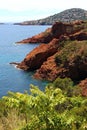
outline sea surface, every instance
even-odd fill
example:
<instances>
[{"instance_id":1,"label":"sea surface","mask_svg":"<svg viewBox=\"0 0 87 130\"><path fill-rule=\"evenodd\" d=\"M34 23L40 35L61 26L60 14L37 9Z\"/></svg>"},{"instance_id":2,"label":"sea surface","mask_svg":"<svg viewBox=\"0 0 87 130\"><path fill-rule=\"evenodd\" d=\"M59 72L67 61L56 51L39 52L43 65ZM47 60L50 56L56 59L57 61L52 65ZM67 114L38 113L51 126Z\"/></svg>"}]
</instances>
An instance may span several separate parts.
<instances>
[{"instance_id":1,"label":"sea surface","mask_svg":"<svg viewBox=\"0 0 87 130\"><path fill-rule=\"evenodd\" d=\"M21 40L27 38L44 31L45 30L51 26L22 26L16 25L6 24L4 25L0 25L0 97L7 95L8 91L19 92L24 92L25 90L29 91L30 84L35 84L33 85L39 86L39 88L43 90L46 84L46 81L42 81L34 79L32 76L33 73L31 72L26 72L22 70L16 68L12 65L8 63L15 62L20 62L25 58L26 54L27 54L31 51L40 44L16 44L16 42Z\"/></svg>"}]
</instances>

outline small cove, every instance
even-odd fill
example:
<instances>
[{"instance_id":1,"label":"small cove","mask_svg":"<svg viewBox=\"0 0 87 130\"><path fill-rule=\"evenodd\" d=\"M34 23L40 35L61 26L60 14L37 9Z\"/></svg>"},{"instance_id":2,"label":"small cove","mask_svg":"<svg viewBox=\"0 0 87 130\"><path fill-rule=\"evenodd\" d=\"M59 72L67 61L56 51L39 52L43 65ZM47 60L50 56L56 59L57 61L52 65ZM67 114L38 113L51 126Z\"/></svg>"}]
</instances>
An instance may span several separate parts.
<instances>
[{"instance_id":1,"label":"small cove","mask_svg":"<svg viewBox=\"0 0 87 130\"><path fill-rule=\"evenodd\" d=\"M42 32L50 26L22 26L14 25L8 24L10 25L0 25L0 97L1 97L7 94L8 91L12 91L15 92L19 91L20 92L24 92L25 90L29 90L29 85L32 84L39 86L43 91L45 84L46 86L46 81L42 81L34 79L32 76L32 72L26 72L22 70L20 70L16 68L12 65L8 64L11 62L21 62L28 53L40 44L15 44L15 42L19 41L26 38L30 37L39 33Z\"/></svg>"}]
</instances>

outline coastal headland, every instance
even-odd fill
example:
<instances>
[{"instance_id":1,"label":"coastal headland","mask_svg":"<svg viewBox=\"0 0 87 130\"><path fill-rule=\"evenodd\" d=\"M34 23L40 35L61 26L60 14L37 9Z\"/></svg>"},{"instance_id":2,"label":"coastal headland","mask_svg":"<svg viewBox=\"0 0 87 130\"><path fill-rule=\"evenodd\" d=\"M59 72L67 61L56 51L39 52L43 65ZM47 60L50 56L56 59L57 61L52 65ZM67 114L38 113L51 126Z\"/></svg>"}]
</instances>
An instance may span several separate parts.
<instances>
[{"instance_id":1,"label":"coastal headland","mask_svg":"<svg viewBox=\"0 0 87 130\"><path fill-rule=\"evenodd\" d=\"M84 86L84 82L87 82L87 28L87 22L85 21L81 21L81 20L79 21L74 21L69 23L57 22L50 28L49 27L46 31L27 39L25 39L17 43L21 44L25 43L26 44L40 43L40 45L33 50L28 54L26 56L22 62L20 63L18 63L17 67L26 71L36 70L35 71L34 77L38 79L42 79L46 80L53 81L58 77L63 78L68 77L72 79L74 81L80 81L80 86ZM85 92L87 92L87 87L85 87Z\"/></svg>"}]
</instances>

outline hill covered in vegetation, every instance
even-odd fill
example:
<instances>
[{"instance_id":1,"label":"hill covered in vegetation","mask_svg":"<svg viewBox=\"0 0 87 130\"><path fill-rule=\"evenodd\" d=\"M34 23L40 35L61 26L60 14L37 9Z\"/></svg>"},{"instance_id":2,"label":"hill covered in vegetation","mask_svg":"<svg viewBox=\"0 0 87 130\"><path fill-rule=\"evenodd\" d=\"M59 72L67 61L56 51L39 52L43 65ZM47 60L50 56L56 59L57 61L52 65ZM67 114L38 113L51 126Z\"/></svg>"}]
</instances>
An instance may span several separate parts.
<instances>
[{"instance_id":1,"label":"hill covered in vegetation","mask_svg":"<svg viewBox=\"0 0 87 130\"><path fill-rule=\"evenodd\" d=\"M40 19L39 20L25 21L21 23L16 23L14 24L25 25L53 25L55 22L60 21L64 22L68 22L76 20L87 20L87 11L79 8L71 8L73 9L68 9L61 12L53 15L46 18Z\"/></svg>"}]
</instances>

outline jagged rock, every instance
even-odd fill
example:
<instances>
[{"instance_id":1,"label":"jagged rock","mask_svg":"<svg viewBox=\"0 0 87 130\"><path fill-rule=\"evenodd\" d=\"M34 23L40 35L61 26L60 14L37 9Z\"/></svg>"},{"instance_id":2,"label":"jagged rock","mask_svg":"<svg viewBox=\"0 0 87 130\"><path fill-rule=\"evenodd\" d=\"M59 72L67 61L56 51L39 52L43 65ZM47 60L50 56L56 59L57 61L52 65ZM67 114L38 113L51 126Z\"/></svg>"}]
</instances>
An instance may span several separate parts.
<instances>
[{"instance_id":1,"label":"jagged rock","mask_svg":"<svg viewBox=\"0 0 87 130\"><path fill-rule=\"evenodd\" d=\"M47 58L57 52L57 48L61 45L59 45L59 40L58 39L54 39L48 44L42 44L34 49L34 50L29 53L26 57L17 67L25 70L34 70L40 67L44 61L46 61Z\"/></svg>"},{"instance_id":2,"label":"jagged rock","mask_svg":"<svg viewBox=\"0 0 87 130\"><path fill-rule=\"evenodd\" d=\"M46 31L34 36L30 38L28 38L18 42L16 43L24 43L22 44L27 43L46 43L50 42L53 38L52 34L51 33L51 28L48 28Z\"/></svg>"},{"instance_id":3,"label":"jagged rock","mask_svg":"<svg viewBox=\"0 0 87 130\"><path fill-rule=\"evenodd\" d=\"M56 79L57 77L57 69L58 67L56 63L55 62L54 56L52 56L48 58L47 61L46 61L41 65L40 69L38 69L34 75L35 78L39 79L52 80Z\"/></svg>"},{"instance_id":4,"label":"jagged rock","mask_svg":"<svg viewBox=\"0 0 87 130\"><path fill-rule=\"evenodd\" d=\"M70 23L66 23L56 22L51 28L40 34L28 39L29 40L31 40L30 42L32 42L32 40L36 40L36 41L41 40L44 42L49 42L50 40L50 43L46 44L41 44L27 55L23 61L16 67L18 67L24 70L34 70L38 69L35 74L34 77L36 78L49 80L53 81L54 80L58 77L65 78L63 77L68 77L72 79L73 80L81 80L86 78L87 76L87 45L85 40L87 40L87 31L86 29L87 25L85 22L79 21L75 21L77 22ZM56 55L58 55L57 60L56 59ZM28 42L30 41L26 41ZM49 39L46 39L47 38Z\"/></svg>"},{"instance_id":5,"label":"jagged rock","mask_svg":"<svg viewBox=\"0 0 87 130\"><path fill-rule=\"evenodd\" d=\"M74 41L72 42L67 44L64 48L65 49L61 49L56 52L57 53L47 59L47 61L46 61L41 65L40 69L37 70L34 76L35 78L51 80L52 81L56 79L58 77L64 78L67 77L71 78L73 80L79 80L83 79L87 77L87 52L86 54L87 50L87 44L84 42L79 42L81 41L74 42ZM56 57L58 58L56 61Z\"/></svg>"},{"instance_id":6,"label":"jagged rock","mask_svg":"<svg viewBox=\"0 0 87 130\"><path fill-rule=\"evenodd\" d=\"M42 79L51 81L55 80L58 76L58 74L60 78L62 76L60 74L63 70L64 72L64 68L62 68L58 67L55 61L55 55L52 56L47 59L47 61L46 61L41 65L40 69L38 69L34 75L35 78L38 79Z\"/></svg>"},{"instance_id":7,"label":"jagged rock","mask_svg":"<svg viewBox=\"0 0 87 130\"><path fill-rule=\"evenodd\" d=\"M9 64L14 65L19 65L21 63L12 62Z\"/></svg>"},{"instance_id":8,"label":"jagged rock","mask_svg":"<svg viewBox=\"0 0 87 130\"><path fill-rule=\"evenodd\" d=\"M75 28L74 25L78 23L79 24L83 23L78 21L75 23L67 23L57 22L51 27L53 28L48 28L46 31L34 36L30 38L28 38L18 42L16 43L48 43L54 38L55 38L59 39L61 35L64 35L69 37L69 35L70 35L81 30L82 28L81 29L79 28L73 29ZM72 35L71 37L73 37Z\"/></svg>"},{"instance_id":9,"label":"jagged rock","mask_svg":"<svg viewBox=\"0 0 87 130\"><path fill-rule=\"evenodd\" d=\"M68 23L70 24L67 23L57 22L52 26L52 31L53 37L58 38L62 35L68 35L72 33L73 33L73 24Z\"/></svg>"}]
</instances>

